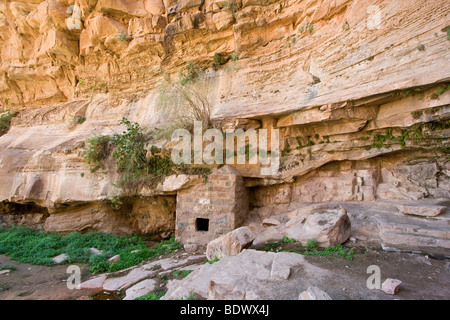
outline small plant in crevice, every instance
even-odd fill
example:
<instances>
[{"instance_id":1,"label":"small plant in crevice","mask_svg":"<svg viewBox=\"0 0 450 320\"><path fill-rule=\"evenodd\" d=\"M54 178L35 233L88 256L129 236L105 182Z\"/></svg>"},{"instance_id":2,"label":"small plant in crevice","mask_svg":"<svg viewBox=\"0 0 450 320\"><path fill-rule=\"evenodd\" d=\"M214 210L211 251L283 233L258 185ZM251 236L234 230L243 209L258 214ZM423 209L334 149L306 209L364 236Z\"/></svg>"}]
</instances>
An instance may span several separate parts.
<instances>
[{"instance_id":1,"label":"small plant in crevice","mask_svg":"<svg viewBox=\"0 0 450 320\"><path fill-rule=\"evenodd\" d=\"M450 25L448 26L447 26L440 31L445 32L446 32L447 36L447 40L449 40L450 42Z\"/></svg>"},{"instance_id":2,"label":"small plant in crevice","mask_svg":"<svg viewBox=\"0 0 450 320\"><path fill-rule=\"evenodd\" d=\"M205 263L212 264L213 264L220 261L221 259L216 257L215 259L211 260L206 259L205 262Z\"/></svg>"},{"instance_id":3,"label":"small plant in crevice","mask_svg":"<svg viewBox=\"0 0 450 320\"><path fill-rule=\"evenodd\" d=\"M231 54L230 58L234 61L238 61L239 59L239 54L235 52Z\"/></svg>"},{"instance_id":4,"label":"small plant in crevice","mask_svg":"<svg viewBox=\"0 0 450 320\"><path fill-rule=\"evenodd\" d=\"M236 1L234 0L228 0L224 2L223 7L226 10L232 14L233 18L235 18L235 13L238 11L239 7Z\"/></svg>"},{"instance_id":5,"label":"small plant in crevice","mask_svg":"<svg viewBox=\"0 0 450 320\"><path fill-rule=\"evenodd\" d=\"M308 239L306 245L307 249L312 250L317 250L318 248L318 241L315 239Z\"/></svg>"},{"instance_id":6,"label":"small plant in crevice","mask_svg":"<svg viewBox=\"0 0 450 320\"><path fill-rule=\"evenodd\" d=\"M413 118L417 120L418 118L419 120L422 115L423 114L422 111L414 111L410 114L414 117Z\"/></svg>"},{"instance_id":7,"label":"small plant in crevice","mask_svg":"<svg viewBox=\"0 0 450 320\"><path fill-rule=\"evenodd\" d=\"M173 276L176 277L183 276L181 277L186 277L194 271L192 270L177 270L173 272Z\"/></svg>"},{"instance_id":8,"label":"small plant in crevice","mask_svg":"<svg viewBox=\"0 0 450 320\"><path fill-rule=\"evenodd\" d=\"M200 68L196 63L190 62L185 66L185 67L180 70L179 75L179 81L182 86L194 81L198 78L200 70Z\"/></svg>"},{"instance_id":9,"label":"small plant in crevice","mask_svg":"<svg viewBox=\"0 0 450 320\"><path fill-rule=\"evenodd\" d=\"M213 57L213 65L217 68L218 68L222 65L224 65L227 61L226 57L220 53L218 53L216 52Z\"/></svg>"},{"instance_id":10,"label":"small plant in crevice","mask_svg":"<svg viewBox=\"0 0 450 320\"><path fill-rule=\"evenodd\" d=\"M16 112L12 112L8 110L7 111L1 114L0 115L0 136L1 136L5 134L9 131L11 124L12 119L18 115Z\"/></svg>"},{"instance_id":11,"label":"small plant in crevice","mask_svg":"<svg viewBox=\"0 0 450 320\"><path fill-rule=\"evenodd\" d=\"M282 151L281 153L282 157L284 157L288 156L291 151L293 151L288 147L290 146L286 146Z\"/></svg>"},{"instance_id":12,"label":"small plant in crevice","mask_svg":"<svg viewBox=\"0 0 450 320\"><path fill-rule=\"evenodd\" d=\"M417 47L417 50L420 51L425 51L426 49L425 45L421 44L420 43Z\"/></svg>"},{"instance_id":13,"label":"small plant in crevice","mask_svg":"<svg viewBox=\"0 0 450 320\"><path fill-rule=\"evenodd\" d=\"M431 95L431 99L436 100L438 100L442 94L443 94L449 90L450 90L450 83L444 83L439 86L437 91Z\"/></svg>"},{"instance_id":14,"label":"small plant in crevice","mask_svg":"<svg viewBox=\"0 0 450 320\"><path fill-rule=\"evenodd\" d=\"M312 33L314 30L314 25L310 23L307 23L306 25L299 28L298 32L301 33L307 32L308 34L312 34Z\"/></svg>"},{"instance_id":15,"label":"small plant in crevice","mask_svg":"<svg viewBox=\"0 0 450 320\"><path fill-rule=\"evenodd\" d=\"M410 97L423 92L421 88L410 88L405 90L396 91L392 93L392 97L402 97L400 98Z\"/></svg>"},{"instance_id":16,"label":"small plant in crevice","mask_svg":"<svg viewBox=\"0 0 450 320\"><path fill-rule=\"evenodd\" d=\"M406 147L406 140L413 140L416 144L426 139L430 138L430 133L444 130L450 128L450 120L445 121L441 122L432 121L427 123L416 124L409 128L400 129L400 134L396 136L393 133L393 129L391 128L386 130L384 134L375 134L372 139L374 140L370 146L366 147L366 150L370 150L374 148L380 149L384 147L388 147L385 143L389 141L395 143L399 143L402 148Z\"/></svg>"},{"instance_id":17,"label":"small plant in crevice","mask_svg":"<svg viewBox=\"0 0 450 320\"><path fill-rule=\"evenodd\" d=\"M313 75L312 78L313 76L313 80L309 85L311 86L321 83L321 79L318 77Z\"/></svg>"},{"instance_id":18,"label":"small plant in crevice","mask_svg":"<svg viewBox=\"0 0 450 320\"><path fill-rule=\"evenodd\" d=\"M118 37L120 41L125 42L127 40L127 36L124 32L120 31L118 31Z\"/></svg>"},{"instance_id":19,"label":"small plant in crevice","mask_svg":"<svg viewBox=\"0 0 450 320\"><path fill-rule=\"evenodd\" d=\"M76 125L80 125L84 123L87 119L85 116L69 116L69 120L68 122L69 128L72 128L76 126Z\"/></svg>"},{"instance_id":20,"label":"small plant in crevice","mask_svg":"<svg viewBox=\"0 0 450 320\"><path fill-rule=\"evenodd\" d=\"M342 27L344 31L348 31L350 28L350 26L348 22L346 21L345 21Z\"/></svg>"},{"instance_id":21,"label":"small plant in crevice","mask_svg":"<svg viewBox=\"0 0 450 320\"><path fill-rule=\"evenodd\" d=\"M159 300L168 292L166 291L162 292L152 292L140 297L134 299L134 300L139 301L155 300Z\"/></svg>"},{"instance_id":22,"label":"small plant in crevice","mask_svg":"<svg viewBox=\"0 0 450 320\"><path fill-rule=\"evenodd\" d=\"M294 243L297 241L294 239L290 238L286 236L283 236L283 243L287 244L288 243Z\"/></svg>"},{"instance_id":23,"label":"small plant in crevice","mask_svg":"<svg viewBox=\"0 0 450 320\"><path fill-rule=\"evenodd\" d=\"M111 137L106 135L95 135L86 139L86 148L83 157L91 167L91 172L94 172L99 169L104 169L104 162L108 156L109 156L112 144L111 143Z\"/></svg>"}]
</instances>

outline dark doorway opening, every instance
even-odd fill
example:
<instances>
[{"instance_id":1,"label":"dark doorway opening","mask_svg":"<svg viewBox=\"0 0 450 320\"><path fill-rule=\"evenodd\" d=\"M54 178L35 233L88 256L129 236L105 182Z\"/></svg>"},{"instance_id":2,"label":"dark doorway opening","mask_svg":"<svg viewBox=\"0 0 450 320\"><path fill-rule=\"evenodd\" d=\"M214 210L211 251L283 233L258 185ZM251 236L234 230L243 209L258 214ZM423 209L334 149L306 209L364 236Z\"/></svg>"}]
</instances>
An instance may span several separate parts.
<instances>
[{"instance_id":1,"label":"dark doorway opening","mask_svg":"<svg viewBox=\"0 0 450 320\"><path fill-rule=\"evenodd\" d=\"M196 218L196 230L199 231L209 231L209 219Z\"/></svg>"}]
</instances>

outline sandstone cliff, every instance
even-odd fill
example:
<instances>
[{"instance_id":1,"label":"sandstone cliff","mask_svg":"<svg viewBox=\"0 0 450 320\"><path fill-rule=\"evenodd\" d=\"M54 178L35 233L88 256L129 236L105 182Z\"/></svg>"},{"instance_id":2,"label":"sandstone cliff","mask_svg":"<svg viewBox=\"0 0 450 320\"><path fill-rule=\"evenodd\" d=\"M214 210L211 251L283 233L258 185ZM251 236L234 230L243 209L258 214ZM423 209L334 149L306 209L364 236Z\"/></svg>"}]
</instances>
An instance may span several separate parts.
<instances>
[{"instance_id":1,"label":"sandstone cliff","mask_svg":"<svg viewBox=\"0 0 450 320\"><path fill-rule=\"evenodd\" d=\"M270 177L261 176L258 167L238 166L251 208L270 207L276 212L310 203L398 201L418 203L427 200L447 201L450 197L449 125L450 113L450 70L448 65L450 40L450 3L443 1L409 1L321 0L241 0L233 1L211 0L51 0L15 1L1 0L0 5L0 97L3 108L17 111L8 133L0 138L0 197L3 220L44 224L46 229L63 232L92 229L119 232L172 232L175 226L176 193L200 182L187 178L175 186L161 186L156 190L142 190L116 211L106 201L117 197L120 191L113 185L118 173L109 171L92 172L82 157L86 139L94 134L112 134L121 130L119 121L123 116L149 130L166 126L170 115L160 108L161 85L167 77L174 78L190 63L202 69L204 74L197 84L212 111L212 119L216 126L231 129L250 123L255 128L279 128L282 154L282 170ZM448 223L444 216L438 227ZM445 232L436 237L449 237ZM177 106L179 98L170 102Z\"/></svg>"}]
</instances>

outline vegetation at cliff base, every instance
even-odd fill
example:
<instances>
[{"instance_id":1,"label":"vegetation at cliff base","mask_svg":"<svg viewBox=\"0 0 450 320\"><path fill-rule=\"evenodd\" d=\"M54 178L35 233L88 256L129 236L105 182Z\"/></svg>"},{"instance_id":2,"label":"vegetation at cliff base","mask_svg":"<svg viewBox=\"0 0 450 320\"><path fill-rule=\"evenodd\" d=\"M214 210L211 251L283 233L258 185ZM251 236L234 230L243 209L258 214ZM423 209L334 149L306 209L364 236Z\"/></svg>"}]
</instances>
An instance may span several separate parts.
<instances>
[{"instance_id":1,"label":"vegetation at cliff base","mask_svg":"<svg viewBox=\"0 0 450 320\"><path fill-rule=\"evenodd\" d=\"M156 293L152 292L145 295L141 297L134 299L137 300L160 300L166 293L166 291L160 293Z\"/></svg>"},{"instance_id":2,"label":"vegetation at cliff base","mask_svg":"<svg viewBox=\"0 0 450 320\"><path fill-rule=\"evenodd\" d=\"M0 136L1 136L7 133L9 130L12 118L16 117L17 115L15 112L7 111L4 113L0 114Z\"/></svg>"},{"instance_id":3,"label":"vegetation at cliff base","mask_svg":"<svg viewBox=\"0 0 450 320\"><path fill-rule=\"evenodd\" d=\"M319 248L318 241L315 239L309 239L305 246L296 243L296 239L291 239L285 236L284 235L282 242L269 243L265 244L262 250L268 252L290 252L304 255L309 256L335 256L343 258L352 261L354 258L355 251L353 249L347 248L341 245L331 246L324 248Z\"/></svg>"},{"instance_id":4,"label":"vegetation at cliff base","mask_svg":"<svg viewBox=\"0 0 450 320\"><path fill-rule=\"evenodd\" d=\"M40 265L51 266L56 264L52 258L61 254L65 253L68 257L65 263L88 263L90 267L90 271L94 273L118 271L138 264L146 260L150 260L155 257L181 249L182 245L174 240L174 238L160 242L151 247L147 247L144 237L139 235L121 236L97 232L83 234L76 232L65 235L55 233L35 231L27 228L18 226L7 229L0 229L0 254L7 255L11 259L23 263L28 263L36 265ZM109 258L116 255L120 255L121 259L115 263L108 262ZM91 247L101 251L101 254L95 254L91 251Z\"/></svg>"}]
</instances>

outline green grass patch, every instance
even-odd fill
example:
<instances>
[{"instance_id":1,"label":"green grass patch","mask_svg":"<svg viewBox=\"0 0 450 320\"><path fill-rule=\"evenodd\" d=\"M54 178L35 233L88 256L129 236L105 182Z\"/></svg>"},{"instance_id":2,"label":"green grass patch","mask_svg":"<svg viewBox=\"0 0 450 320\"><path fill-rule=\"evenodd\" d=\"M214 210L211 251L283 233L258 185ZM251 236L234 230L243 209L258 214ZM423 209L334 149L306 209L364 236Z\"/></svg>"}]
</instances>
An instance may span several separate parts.
<instances>
[{"instance_id":1,"label":"green grass patch","mask_svg":"<svg viewBox=\"0 0 450 320\"><path fill-rule=\"evenodd\" d=\"M155 292L149 293L141 297L134 299L135 300L141 301L144 300L159 300L165 295L167 291L163 291L165 292L157 293L153 293Z\"/></svg>"},{"instance_id":2,"label":"green grass patch","mask_svg":"<svg viewBox=\"0 0 450 320\"><path fill-rule=\"evenodd\" d=\"M284 237L282 242L268 243L263 246L260 250L268 252L288 252L300 254L310 256L335 256L344 258L348 260L353 260L354 250L345 247L341 245L331 246L324 248L319 248L318 241L315 239L309 239L306 244L306 246L299 245L299 246L292 244L296 243L295 239L291 239Z\"/></svg>"},{"instance_id":3,"label":"green grass patch","mask_svg":"<svg viewBox=\"0 0 450 320\"><path fill-rule=\"evenodd\" d=\"M290 238L286 236L283 236L283 243L294 243L297 241L294 239Z\"/></svg>"},{"instance_id":4,"label":"green grass patch","mask_svg":"<svg viewBox=\"0 0 450 320\"><path fill-rule=\"evenodd\" d=\"M205 259L205 263L213 264L220 261L222 259L216 258L213 260L211 260Z\"/></svg>"},{"instance_id":5,"label":"green grass patch","mask_svg":"<svg viewBox=\"0 0 450 320\"><path fill-rule=\"evenodd\" d=\"M173 272L173 276L176 277L181 276L186 277L191 273L194 271L192 270L178 270Z\"/></svg>"},{"instance_id":6,"label":"green grass patch","mask_svg":"<svg viewBox=\"0 0 450 320\"><path fill-rule=\"evenodd\" d=\"M174 240L174 238L159 243L150 248L146 246L144 237L139 235L121 236L97 232L82 234L77 232L65 235L61 235L56 233L40 232L28 229L24 227L14 227L4 230L0 230L0 254L4 254L8 256L13 260L23 263L50 266L54 265L52 258L63 253L67 254L69 258L65 263L88 263L93 273L118 271L138 264L144 261L182 248L182 245ZM122 257L118 263L109 263L107 259L118 254ZM91 253L90 248L95 248L104 252L100 255L95 255Z\"/></svg>"},{"instance_id":7,"label":"green grass patch","mask_svg":"<svg viewBox=\"0 0 450 320\"><path fill-rule=\"evenodd\" d=\"M321 250L317 248L313 249L306 247L303 252L298 252L301 254L311 256L338 256L346 259L351 261L355 258L353 256L355 252L353 249L346 248L341 245L335 245L337 246L332 246L325 248Z\"/></svg>"}]
</instances>

